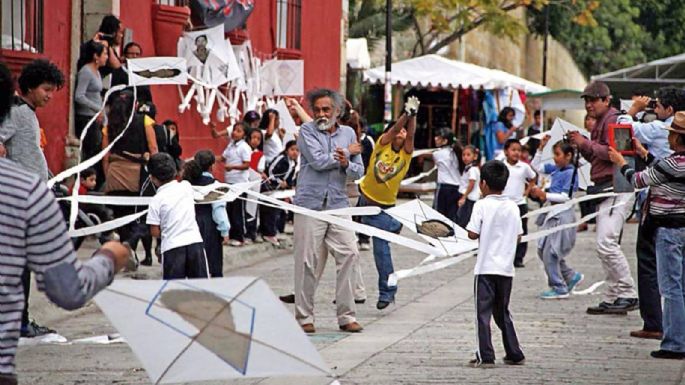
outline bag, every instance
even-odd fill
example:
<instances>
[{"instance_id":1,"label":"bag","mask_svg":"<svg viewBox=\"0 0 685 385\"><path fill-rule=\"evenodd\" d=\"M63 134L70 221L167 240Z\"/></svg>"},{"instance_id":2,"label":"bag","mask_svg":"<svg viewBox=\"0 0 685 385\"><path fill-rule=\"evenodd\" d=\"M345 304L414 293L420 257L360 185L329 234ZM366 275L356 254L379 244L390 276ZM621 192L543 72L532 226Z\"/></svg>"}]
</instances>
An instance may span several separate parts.
<instances>
[{"instance_id":1,"label":"bag","mask_svg":"<svg viewBox=\"0 0 685 385\"><path fill-rule=\"evenodd\" d=\"M104 192L107 193L115 191L126 191L138 193L140 190L140 182L142 163L134 162L119 155L111 154L109 160L109 166L106 172L107 177L104 187Z\"/></svg>"}]
</instances>

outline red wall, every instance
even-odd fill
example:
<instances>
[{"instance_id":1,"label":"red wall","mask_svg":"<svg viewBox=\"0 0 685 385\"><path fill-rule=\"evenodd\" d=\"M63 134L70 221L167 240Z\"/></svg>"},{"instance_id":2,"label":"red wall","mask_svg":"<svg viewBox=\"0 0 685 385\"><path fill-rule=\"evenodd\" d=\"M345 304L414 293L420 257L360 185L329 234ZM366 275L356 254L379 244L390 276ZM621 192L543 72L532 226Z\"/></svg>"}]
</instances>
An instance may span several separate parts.
<instances>
[{"instance_id":1,"label":"red wall","mask_svg":"<svg viewBox=\"0 0 685 385\"><path fill-rule=\"evenodd\" d=\"M49 167L54 172L58 172L63 169L65 138L68 133L69 126L68 121L71 106L69 95L69 81L72 68L70 62L71 18L71 0L51 0L44 3L44 52L42 56L48 59L59 67L65 76L66 83L64 87L53 95L53 99L46 107L37 110L40 126L45 130L48 141L45 152Z\"/></svg>"},{"instance_id":2,"label":"red wall","mask_svg":"<svg viewBox=\"0 0 685 385\"><path fill-rule=\"evenodd\" d=\"M340 22L342 13L340 0L302 1L301 57L304 61L305 90L318 87L340 88ZM180 114L177 109L180 99L176 88L172 86L158 86L152 88L154 100L158 111L156 119L159 123L168 118L178 122L184 158L191 157L197 150L209 148L220 154L226 144L226 139L211 139L209 128L202 123L198 114L193 110ZM70 63L71 13L71 0L51 0L45 2L45 56L57 64L68 77L72 70ZM46 156L52 172L63 170L64 150L64 139L68 132L68 111L72 107L67 86L57 93L48 107L38 113L41 126L46 129L49 143L46 149ZM142 45L144 56L155 55L155 42L153 12L156 0L120 0L120 17L126 28L133 29L133 40ZM276 51L275 42L275 0L259 0L247 24L247 33L256 52L269 57ZM164 35L162 44L175 46L177 37Z\"/></svg>"}]
</instances>

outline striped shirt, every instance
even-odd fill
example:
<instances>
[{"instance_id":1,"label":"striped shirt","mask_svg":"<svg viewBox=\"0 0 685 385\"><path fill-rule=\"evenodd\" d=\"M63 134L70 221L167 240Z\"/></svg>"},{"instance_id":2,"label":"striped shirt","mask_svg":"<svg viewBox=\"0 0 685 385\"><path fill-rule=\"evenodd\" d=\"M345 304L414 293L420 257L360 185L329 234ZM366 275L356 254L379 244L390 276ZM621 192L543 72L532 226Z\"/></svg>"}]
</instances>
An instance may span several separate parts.
<instances>
[{"instance_id":1,"label":"striped shirt","mask_svg":"<svg viewBox=\"0 0 685 385\"><path fill-rule=\"evenodd\" d=\"M637 172L626 165L621 170L624 176L637 188L650 187L649 203L649 213L657 227L685 227L685 152L679 152L659 161L641 172Z\"/></svg>"},{"instance_id":2,"label":"striped shirt","mask_svg":"<svg viewBox=\"0 0 685 385\"><path fill-rule=\"evenodd\" d=\"M22 170L12 161L0 157L0 374L13 375L15 371L15 354L20 334L21 318L24 305L24 293L21 280L22 272L27 268L34 272L38 289L45 292L50 300L59 306L69 310L79 308L96 293L111 282L114 274L114 264L107 251L99 251L87 262L81 263L76 258L62 214L51 192L47 189L46 184L30 173Z\"/></svg>"}]
</instances>

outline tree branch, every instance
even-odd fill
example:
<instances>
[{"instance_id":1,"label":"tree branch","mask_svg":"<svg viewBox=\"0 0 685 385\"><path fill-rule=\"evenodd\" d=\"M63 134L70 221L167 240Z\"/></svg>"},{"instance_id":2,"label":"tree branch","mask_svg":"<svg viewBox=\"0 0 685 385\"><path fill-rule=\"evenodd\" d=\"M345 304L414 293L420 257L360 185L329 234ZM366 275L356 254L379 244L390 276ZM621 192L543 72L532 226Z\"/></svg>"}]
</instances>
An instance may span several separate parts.
<instances>
[{"instance_id":1,"label":"tree branch","mask_svg":"<svg viewBox=\"0 0 685 385\"><path fill-rule=\"evenodd\" d=\"M473 30L482 24L486 21L485 14L479 16L470 23L461 27L453 32L442 39L436 44L427 50L426 54L433 54L437 52L444 47L454 42L467 33ZM505 13L511 11L515 9L523 6L522 4L513 3L501 8Z\"/></svg>"}]
</instances>

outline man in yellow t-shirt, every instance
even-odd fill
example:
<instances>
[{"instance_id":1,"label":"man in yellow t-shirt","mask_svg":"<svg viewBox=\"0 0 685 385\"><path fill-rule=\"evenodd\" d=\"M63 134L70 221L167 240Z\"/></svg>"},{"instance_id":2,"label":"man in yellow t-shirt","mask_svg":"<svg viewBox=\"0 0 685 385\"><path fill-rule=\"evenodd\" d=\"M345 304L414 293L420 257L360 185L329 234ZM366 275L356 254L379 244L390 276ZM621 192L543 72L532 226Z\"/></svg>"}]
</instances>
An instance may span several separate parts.
<instances>
[{"instance_id":1,"label":"man in yellow t-shirt","mask_svg":"<svg viewBox=\"0 0 685 385\"><path fill-rule=\"evenodd\" d=\"M383 209L394 206L396 201L401 181L408 171L414 148L414 137L416 125L416 115L419 105L418 98L411 96L405 104L405 112L394 125L390 125L377 141L364 177L360 185L361 195L361 206L377 206ZM389 243L381 238L373 237L373 250L376 266L379 276L379 297L376 307L380 310L384 309L393 302L398 287L388 287L388 276L394 272ZM377 215L362 217L362 223L390 232L399 233L402 227L401 223L386 213L382 211Z\"/></svg>"}]
</instances>

